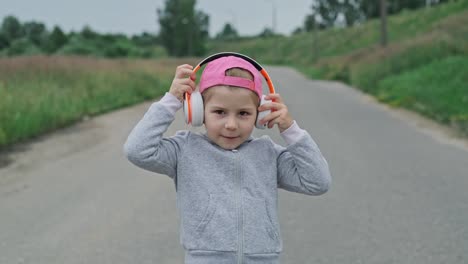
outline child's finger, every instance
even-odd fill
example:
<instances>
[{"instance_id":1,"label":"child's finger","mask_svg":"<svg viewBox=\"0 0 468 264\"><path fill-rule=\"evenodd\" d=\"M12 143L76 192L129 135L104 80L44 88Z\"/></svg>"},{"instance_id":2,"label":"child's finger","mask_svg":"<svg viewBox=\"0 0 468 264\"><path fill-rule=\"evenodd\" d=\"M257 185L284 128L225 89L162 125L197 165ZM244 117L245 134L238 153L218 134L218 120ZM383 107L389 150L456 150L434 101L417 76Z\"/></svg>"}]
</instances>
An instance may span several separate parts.
<instances>
[{"instance_id":1,"label":"child's finger","mask_svg":"<svg viewBox=\"0 0 468 264\"><path fill-rule=\"evenodd\" d=\"M270 129L274 127L275 124L279 125L280 123L280 116L277 117L269 121L268 122L268 128L270 128Z\"/></svg>"},{"instance_id":2,"label":"child's finger","mask_svg":"<svg viewBox=\"0 0 468 264\"><path fill-rule=\"evenodd\" d=\"M194 81L192 79L188 79L189 78L185 79L182 79L178 80L179 85L180 84L188 85L193 88L191 89L194 90L195 90L196 85Z\"/></svg>"},{"instance_id":3,"label":"child's finger","mask_svg":"<svg viewBox=\"0 0 468 264\"><path fill-rule=\"evenodd\" d=\"M271 128L276 124L281 130L285 126L289 127L290 126L285 124L289 123L285 117L284 114L280 114L280 115L268 122L268 127Z\"/></svg>"},{"instance_id":4,"label":"child's finger","mask_svg":"<svg viewBox=\"0 0 468 264\"><path fill-rule=\"evenodd\" d=\"M279 110L285 108L285 105L279 102L269 102L264 104L263 104L257 109L260 111L264 111L268 110L273 111Z\"/></svg>"},{"instance_id":5,"label":"child's finger","mask_svg":"<svg viewBox=\"0 0 468 264\"><path fill-rule=\"evenodd\" d=\"M188 64L183 64L178 66L177 65L177 69L184 68L193 69L193 66Z\"/></svg>"},{"instance_id":6,"label":"child's finger","mask_svg":"<svg viewBox=\"0 0 468 264\"><path fill-rule=\"evenodd\" d=\"M264 99L275 101L273 102L283 103L283 100L279 93L273 93L275 94L270 94L266 95L266 98Z\"/></svg>"},{"instance_id":7,"label":"child's finger","mask_svg":"<svg viewBox=\"0 0 468 264\"><path fill-rule=\"evenodd\" d=\"M184 93L188 93L191 94L194 90L192 86L188 85L183 85L183 89Z\"/></svg>"},{"instance_id":8,"label":"child's finger","mask_svg":"<svg viewBox=\"0 0 468 264\"><path fill-rule=\"evenodd\" d=\"M280 117L282 113L279 111L274 111L276 112L272 112L260 120L261 124L271 123L274 124L274 120Z\"/></svg>"},{"instance_id":9,"label":"child's finger","mask_svg":"<svg viewBox=\"0 0 468 264\"><path fill-rule=\"evenodd\" d=\"M176 71L176 72L188 70L193 70L193 66L192 66L188 64L185 64L177 66Z\"/></svg>"},{"instance_id":10,"label":"child's finger","mask_svg":"<svg viewBox=\"0 0 468 264\"><path fill-rule=\"evenodd\" d=\"M274 127L272 126L276 125L274 124L278 122L270 122L268 124L268 128L270 129Z\"/></svg>"},{"instance_id":11,"label":"child's finger","mask_svg":"<svg viewBox=\"0 0 468 264\"><path fill-rule=\"evenodd\" d=\"M191 68L185 67L178 67L176 71L175 77L178 78L185 78L192 75L193 74L193 70Z\"/></svg>"},{"instance_id":12,"label":"child's finger","mask_svg":"<svg viewBox=\"0 0 468 264\"><path fill-rule=\"evenodd\" d=\"M194 72L190 69L185 68L181 68L176 71L175 78L186 78L192 75L193 73Z\"/></svg>"},{"instance_id":13,"label":"child's finger","mask_svg":"<svg viewBox=\"0 0 468 264\"><path fill-rule=\"evenodd\" d=\"M180 85L176 93L178 97L182 100L184 99L184 94L189 93L187 94L191 94L193 91L193 90L190 86L186 85Z\"/></svg>"}]
</instances>

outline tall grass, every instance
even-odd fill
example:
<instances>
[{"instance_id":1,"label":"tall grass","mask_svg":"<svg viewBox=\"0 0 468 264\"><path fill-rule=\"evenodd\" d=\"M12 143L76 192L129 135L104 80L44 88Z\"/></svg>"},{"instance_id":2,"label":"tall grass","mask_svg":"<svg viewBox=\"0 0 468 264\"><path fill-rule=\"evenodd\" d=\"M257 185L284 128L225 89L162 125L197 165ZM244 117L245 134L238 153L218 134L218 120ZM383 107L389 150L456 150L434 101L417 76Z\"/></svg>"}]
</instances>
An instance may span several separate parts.
<instances>
[{"instance_id":1,"label":"tall grass","mask_svg":"<svg viewBox=\"0 0 468 264\"><path fill-rule=\"evenodd\" d=\"M168 90L176 65L181 61L171 60L146 61L142 60L119 60L97 59L85 57L54 57L37 56L0 59L0 148L8 145L69 124L83 118L156 97Z\"/></svg>"},{"instance_id":2,"label":"tall grass","mask_svg":"<svg viewBox=\"0 0 468 264\"><path fill-rule=\"evenodd\" d=\"M395 75L384 79L379 83L375 93L378 99L395 106L403 106L417 111L440 122L454 126L467 135L468 133L468 56L453 56L436 61L399 75Z\"/></svg>"}]
</instances>

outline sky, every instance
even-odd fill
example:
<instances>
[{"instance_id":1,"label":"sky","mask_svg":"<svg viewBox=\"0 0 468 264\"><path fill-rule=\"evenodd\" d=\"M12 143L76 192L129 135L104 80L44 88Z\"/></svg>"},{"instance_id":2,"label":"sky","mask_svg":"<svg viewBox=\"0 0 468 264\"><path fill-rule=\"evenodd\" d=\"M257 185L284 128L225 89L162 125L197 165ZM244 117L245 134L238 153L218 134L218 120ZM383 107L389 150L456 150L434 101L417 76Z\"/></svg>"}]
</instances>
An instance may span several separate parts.
<instances>
[{"instance_id":1,"label":"sky","mask_svg":"<svg viewBox=\"0 0 468 264\"><path fill-rule=\"evenodd\" d=\"M165 0L39 0L0 0L0 19L8 15L15 15L21 22L34 21L44 23L50 31L54 25L60 26L65 32L80 31L85 25L89 25L92 29L100 33L124 33L128 35L140 34L144 32L157 33L159 29L156 20L156 8L164 8ZM275 27L276 32L288 35L295 29L303 24L304 18L310 11L311 0L293 0L289 1L275 0L197 0L196 9L208 14L210 18L210 35L213 36L220 31L226 22L233 24L239 34L245 36L258 34L266 27Z\"/></svg>"}]
</instances>

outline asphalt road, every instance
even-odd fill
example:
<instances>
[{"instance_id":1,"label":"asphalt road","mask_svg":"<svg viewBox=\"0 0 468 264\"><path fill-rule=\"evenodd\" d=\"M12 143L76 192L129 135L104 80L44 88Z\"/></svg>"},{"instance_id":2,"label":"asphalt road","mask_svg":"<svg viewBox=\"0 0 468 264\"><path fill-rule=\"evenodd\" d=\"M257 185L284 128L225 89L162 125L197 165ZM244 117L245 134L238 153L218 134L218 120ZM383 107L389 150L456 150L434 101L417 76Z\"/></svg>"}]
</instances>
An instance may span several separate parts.
<instances>
[{"instance_id":1,"label":"asphalt road","mask_svg":"<svg viewBox=\"0 0 468 264\"><path fill-rule=\"evenodd\" d=\"M269 71L276 85L278 92L282 94L293 116L301 126L309 131L321 148L331 167L333 182L330 192L318 198L280 191L280 221L284 246L282 263L409 263L413 264L444 263L468 263L468 146L467 141L452 139L432 123L378 104L355 90L339 83L308 80L289 68L271 67ZM3 166L0 170L0 264L28 263L51 264L100 263L104 264L151 263L165 264L183 262L183 252L178 240L178 222L173 182L167 177L146 172L133 166L123 157L122 146L129 132L148 107L147 103L87 120L79 124L16 147L16 151L0 154ZM185 127L180 114L167 134ZM276 141L281 142L276 129L255 134L269 133Z\"/></svg>"}]
</instances>

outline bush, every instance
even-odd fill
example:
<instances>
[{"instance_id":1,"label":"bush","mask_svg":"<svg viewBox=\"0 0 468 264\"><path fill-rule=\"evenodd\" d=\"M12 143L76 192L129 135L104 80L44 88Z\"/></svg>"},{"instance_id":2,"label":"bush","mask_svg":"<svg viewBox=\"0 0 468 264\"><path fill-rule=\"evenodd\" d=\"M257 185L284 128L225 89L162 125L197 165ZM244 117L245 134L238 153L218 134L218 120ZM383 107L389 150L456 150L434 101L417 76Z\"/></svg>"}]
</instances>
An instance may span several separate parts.
<instances>
[{"instance_id":1,"label":"bush","mask_svg":"<svg viewBox=\"0 0 468 264\"><path fill-rule=\"evenodd\" d=\"M63 55L72 55L70 54L79 55L93 55L98 56L100 52L94 44L93 42L88 40L84 39L78 35L74 35L68 42L68 43L61 48L56 52L56 54Z\"/></svg>"},{"instance_id":2,"label":"bush","mask_svg":"<svg viewBox=\"0 0 468 264\"><path fill-rule=\"evenodd\" d=\"M10 56L15 55L32 55L41 54L42 52L39 48L28 39L26 38L22 38L15 40L11 43L10 47L6 50L6 54Z\"/></svg>"}]
</instances>

